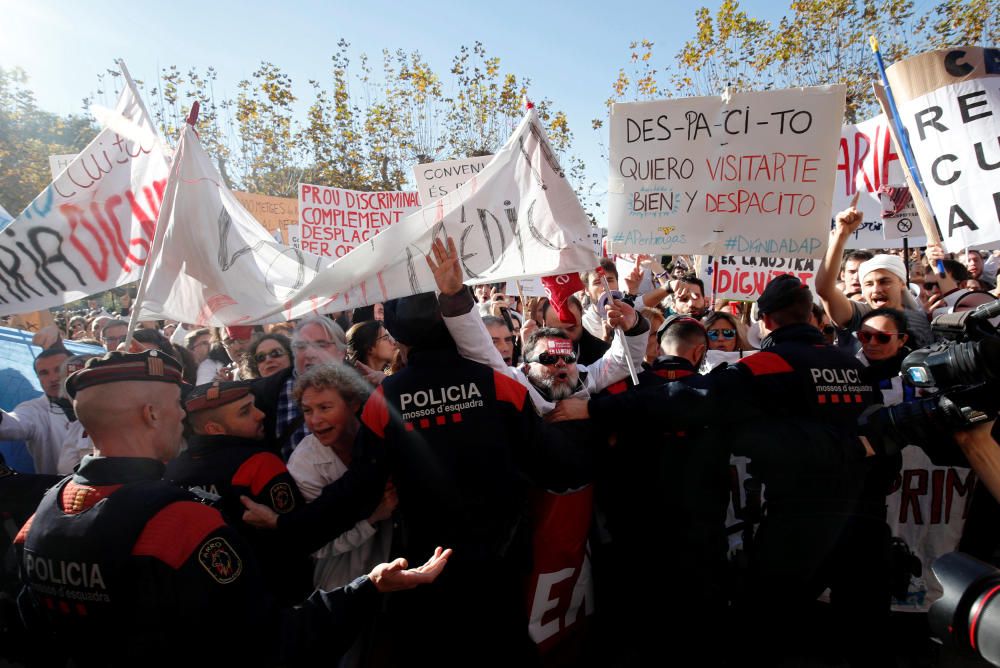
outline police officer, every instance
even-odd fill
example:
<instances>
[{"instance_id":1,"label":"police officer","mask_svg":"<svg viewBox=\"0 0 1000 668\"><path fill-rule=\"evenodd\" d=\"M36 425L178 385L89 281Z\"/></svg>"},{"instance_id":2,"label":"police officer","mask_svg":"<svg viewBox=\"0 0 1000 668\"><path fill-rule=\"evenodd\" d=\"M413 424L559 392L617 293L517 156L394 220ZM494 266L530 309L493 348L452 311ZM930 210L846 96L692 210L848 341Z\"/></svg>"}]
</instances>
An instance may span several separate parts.
<instances>
[{"instance_id":1,"label":"police officer","mask_svg":"<svg viewBox=\"0 0 1000 668\"><path fill-rule=\"evenodd\" d=\"M565 401L555 411L554 419L577 419L589 416L597 424L609 427L626 415L659 420L677 429L708 424L724 431L724 442L732 453L751 457L754 475L765 485L769 512L757 535L752 590L746 603L746 645L757 660L774 663L801 636L802 625L817 597L829 586L839 626L828 630L827 642L843 648L851 662L882 661L889 604L885 556L889 532L885 523L885 494L899 464L898 458L873 457L857 437L856 420L867 406L878 402L875 388L864 379L860 362L825 344L821 332L808 324L812 300L811 292L793 276L779 276L769 283L757 304L770 334L762 344L762 351L705 376L695 376L656 388L591 399L589 403Z\"/></svg>"},{"instance_id":2,"label":"police officer","mask_svg":"<svg viewBox=\"0 0 1000 668\"><path fill-rule=\"evenodd\" d=\"M402 560L376 567L371 574L340 590L316 592L294 609L280 611L261 582L256 561L240 537L215 509L203 504L193 494L161 480L165 462L177 455L182 434L181 366L170 357L154 350L139 354L109 353L67 378L67 393L74 398L77 414L94 442L95 454L84 459L76 473L51 489L18 535L24 588L19 600L25 625L37 635L38 661L56 664L58 658L45 653L69 655L78 665L175 665L195 659L220 664L266 665L292 659L336 658L353 640L358 628L377 603L376 591L389 591L434 580L449 554L438 552L425 566L408 572Z\"/></svg>"},{"instance_id":3,"label":"police officer","mask_svg":"<svg viewBox=\"0 0 1000 668\"><path fill-rule=\"evenodd\" d=\"M288 513L304 503L296 483L279 457L264 447L263 413L255 406L250 381L216 382L196 386L184 398L188 431L186 450L167 464L164 478L186 488L197 488L219 497L216 505L230 523L242 533L254 551L266 581L281 604L290 604L300 599L312 589L311 564L307 554L291 552L272 534L243 524L240 496L246 496L273 509L276 513Z\"/></svg>"}]
</instances>

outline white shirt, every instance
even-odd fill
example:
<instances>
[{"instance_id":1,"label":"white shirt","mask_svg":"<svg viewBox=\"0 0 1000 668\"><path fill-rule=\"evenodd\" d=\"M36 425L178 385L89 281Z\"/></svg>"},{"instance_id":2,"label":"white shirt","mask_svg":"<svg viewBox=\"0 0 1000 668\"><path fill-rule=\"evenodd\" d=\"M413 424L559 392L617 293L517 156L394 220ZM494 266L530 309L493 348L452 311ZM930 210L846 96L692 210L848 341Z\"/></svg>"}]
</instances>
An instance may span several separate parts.
<instances>
[{"instance_id":1,"label":"white shirt","mask_svg":"<svg viewBox=\"0 0 1000 668\"><path fill-rule=\"evenodd\" d=\"M313 554L316 564L314 574L314 586L323 589L330 589L348 584L359 576L369 573L375 565L387 561L391 545L392 528L390 519L380 522L374 527L364 519ZM287 467L307 502L310 502L319 496L325 486L340 478L349 469L331 448L322 445L314 435L308 434L297 446L289 459Z\"/></svg>"},{"instance_id":2,"label":"white shirt","mask_svg":"<svg viewBox=\"0 0 1000 668\"><path fill-rule=\"evenodd\" d=\"M0 440L22 440L26 442L27 449L33 460L36 474L56 474L58 470L57 464L66 439L72 435L70 431L71 425L62 408L51 402L47 396L43 395L21 403L10 413L4 411L0 427Z\"/></svg>"}]
</instances>

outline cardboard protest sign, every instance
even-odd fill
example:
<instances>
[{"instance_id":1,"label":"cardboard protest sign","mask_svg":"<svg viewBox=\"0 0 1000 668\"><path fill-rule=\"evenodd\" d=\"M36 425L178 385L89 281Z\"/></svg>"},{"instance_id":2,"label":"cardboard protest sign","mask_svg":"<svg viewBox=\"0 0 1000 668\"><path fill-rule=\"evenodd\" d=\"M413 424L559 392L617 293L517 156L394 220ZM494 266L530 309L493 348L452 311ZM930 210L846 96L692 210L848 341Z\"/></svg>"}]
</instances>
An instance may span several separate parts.
<instances>
[{"instance_id":1,"label":"cardboard protest sign","mask_svg":"<svg viewBox=\"0 0 1000 668\"><path fill-rule=\"evenodd\" d=\"M461 159L435 162L414 165L412 168L422 206L427 206L456 189L467 181L475 180L484 167L493 159L493 155L487 155Z\"/></svg>"},{"instance_id":2,"label":"cardboard protest sign","mask_svg":"<svg viewBox=\"0 0 1000 668\"><path fill-rule=\"evenodd\" d=\"M880 202L882 209L881 216L883 224L883 235L887 240L909 238L920 234L922 230L918 216L917 210L908 186L904 185L882 186L879 193Z\"/></svg>"},{"instance_id":3,"label":"cardboard protest sign","mask_svg":"<svg viewBox=\"0 0 1000 668\"><path fill-rule=\"evenodd\" d=\"M513 281L508 281L506 286L505 293L510 296L537 297L545 297L546 293L540 279L536 277Z\"/></svg>"},{"instance_id":4,"label":"cardboard protest sign","mask_svg":"<svg viewBox=\"0 0 1000 668\"><path fill-rule=\"evenodd\" d=\"M964 47L925 53L897 63L887 69L887 76L922 179L925 185L945 250L955 253L967 247L1000 241L1000 190L996 171L1000 166L1000 145L996 142L1000 132L1000 49Z\"/></svg>"},{"instance_id":5,"label":"cardboard protest sign","mask_svg":"<svg viewBox=\"0 0 1000 668\"><path fill-rule=\"evenodd\" d=\"M611 117L611 176L609 182L609 234L611 251L656 254L741 254L782 257L821 257L826 243L837 160L837 142L843 117L845 86L824 87L732 94L728 99L704 97L613 105Z\"/></svg>"},{"instance_id":6,"label":"cardboard protest sign","mask_svg":"<svg viewBox=\"0 0 1000 668\"><path fill-rule=\"evenodd\" d=\"M153 125L131 87L124 88L111 118L136 129L144 138L129 139L106 127L6 229L0 240L0 315L28 312L57 306L137 280L149 253L168 172L167 162Z\"/></svg>"},{"instance_id":7,"label":"cardboard protest sign","mask_svg":"<svg viewBox=\"0 0 1000 668\"><path fill-rule=\"evenodd\" d=\"M388 226L398 222L419 209L419 199L416 192L363 192L317 185L299 184L298 219L301 247L304 251L325 257L342 257L361 244L368 241Z\"/></svg>"},{"instance_id":8,"label":"cardboard protest sign","mask_svg":"<svg viewBox=\"0 0 1000 668\"><path fill-rule=\"evenodd\" d=\"M850 207L854 194L861 191L856 207L863 217L861 225L848 242L848 248L866 249L903 247L902 234L888 236L883 232L882 207L878 192L887 185L900 185L905 181L901 165L901 161L891 140L886 115L880 115L856 124L842 125L839 144L836 177L830 220L831 229L836 214ZM926 241L920 224L914 219L915 226L907 235L910 247L925 246Z\"/></svg>"},{"instance_id":9,"label":"cardboard protest sign","mask_svg":"<svg viewBox=\"0 0 1000 668\"><path fill-rule=\"evenodd\" d=\"M51 174L54 181L64 169L76 158L78 154L58 154L56 155L51 155L48 157Z\"/></svg>"},{"instance_id":10,"label":"cardboard protest sign","mask_svg":"<svg viewBox=\"0 0 1000 668\"><path fill-rule=\"evenodd\" d=\"M273 234L279 230L284 234L289 226L298 224L298 201L294 198L277 197L237 191L232 192L243 207L266 229ZM280 240L287 241L283 236Z\"/></svg>"},{"instance_id":11,"label":"cardboard protest sign","mask_svg":"<svg viewBox=\"0 0 1000 668\"><path fill-rule=\"evenodd\" d=\"M704 256L699 258L697 273L705 283L705 290L715 299L726 299L746 301L754 301L759 298L767 284L774 278L783 274L795 275L815 293L815 275L818 261L813 258L783 258L728 256Z\"/></svg>"},{"instance_id":12,"label":"cardboard protest sign","mask_svg":"<svg viewBox=\"0 0 1000 668\"><path fill-rule=\"evenodd\" d=\"M475 191L469 182L430 206L385 229L340 258L324 257L276 243L240 204L218 177L218 172L189 125L184 127L161 213L162 239L158 239L140 311L142 319L167 318L208 326L296 319L308 314L339 311L436 289L434 279L424 258L435 238L453 237L467 283L487 283L588 269L596 266L587 218L555 159L534 109L530 110L500 153L480 174ZM381 193L364 193L376 199Z\"/></svg>"}]
</instances>

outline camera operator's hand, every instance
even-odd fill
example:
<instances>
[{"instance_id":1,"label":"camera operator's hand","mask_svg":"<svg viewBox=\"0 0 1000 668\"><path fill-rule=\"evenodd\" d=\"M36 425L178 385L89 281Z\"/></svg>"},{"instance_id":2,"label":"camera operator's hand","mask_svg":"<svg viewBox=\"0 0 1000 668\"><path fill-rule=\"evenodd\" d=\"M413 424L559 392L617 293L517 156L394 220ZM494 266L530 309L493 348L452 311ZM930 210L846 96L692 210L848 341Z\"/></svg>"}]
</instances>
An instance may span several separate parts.
<instances>
[{"instance_id":1,"label":"camera operator's hand","mask_svg":"<svg viewBox=\"0 0 1000 668\"><path fill-rule=\"evenodd\" d=\"M954 440L968 460L980 481L985 485L996 500L1000 501L1000 448L991 433L996 420L986 421L969 428L954 432Z\"/></svg>"}]
</instances>

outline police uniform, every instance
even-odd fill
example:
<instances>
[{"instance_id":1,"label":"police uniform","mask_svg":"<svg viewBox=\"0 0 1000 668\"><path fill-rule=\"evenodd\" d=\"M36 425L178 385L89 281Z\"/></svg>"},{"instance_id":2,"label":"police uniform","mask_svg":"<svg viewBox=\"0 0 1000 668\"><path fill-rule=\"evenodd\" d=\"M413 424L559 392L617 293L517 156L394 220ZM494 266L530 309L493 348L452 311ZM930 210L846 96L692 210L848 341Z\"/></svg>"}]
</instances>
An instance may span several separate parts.
<instances>
[{"instance_id":1,"label":"police uniform","mask_svg":"<svg viewBox=\"0 0 1000 668\"><path fill-rule=\"evenodd\" d=\"M265 579L280 603L290 604L300 599L312 589L311 564L307 554L291 552L273 531L255 529L242 521L243 507L239 497L245 496L281 514L291 512L304 503L296 483L279 457L261 447L264 442L228 435L190 434L187 438L188 449L167 464L164 478L182 487L204 491L219 497L215 505L232 525L244 536L254 551ZM251 391L250 382L217 382L197 386L184 397L185 409L188 415L220 407L247 397Z\"/></svg>"},{"instance_id":2,"label":"police uniform","mask_svg":"<svg viewBox=\"0 0 1000 668\"><path fill-rule=\"evenodd\" d=\"M764 341L763 350L704 376L694 376L665 386L590 400L589 413L598 424L610 423L636 411L678 429L710 425L724 437L712 440L734 454L751 458L753 475L764 483L769 511L755 539L754 587L747 602L747 643L758 659L772 660L796 638L790 629L800 622L811 604L826 587L833 589L833 602L851 622L850 634L837 639L854 657L877 651L888 613L889 598L885 562L888 534L885 518L885 494L899 464L898 458L867 458L857 435L856 421L865 408L879 402L877 389L866 379L860 362L825 344L821 331L807 324L790 324L776 330ZM786 309L804 287L793 277L783 276L771 281L758 303L763 314Z\"/></svg>"},{"instance_id":3,"label":"police uniform","mask_svg":"<svg viewBox=\"0 0 1000 668\"><path fill-rule=\"evenodd\" d=\"M282 612L274 605L260 577L256 561L239 534L225 522L218 511L202 503L196 495L162 481L163 463L147 458L87 456L76 473L50 490L16 539L21 551L21 575L24 587L18 601L26 627L34 636L38 662L57 664L68 655L78 665L178 665L194 661L227 665L266 665L296 657L335 656L351 643L365 611L373 608L377 600L375 586L365 577L340 591L317 592L294 610ZM112 353L92 361L66 381L69 396L96 385L122 381L181 382L181 366L156 350L138 354Z\"/></svg>"}]
</instances>

